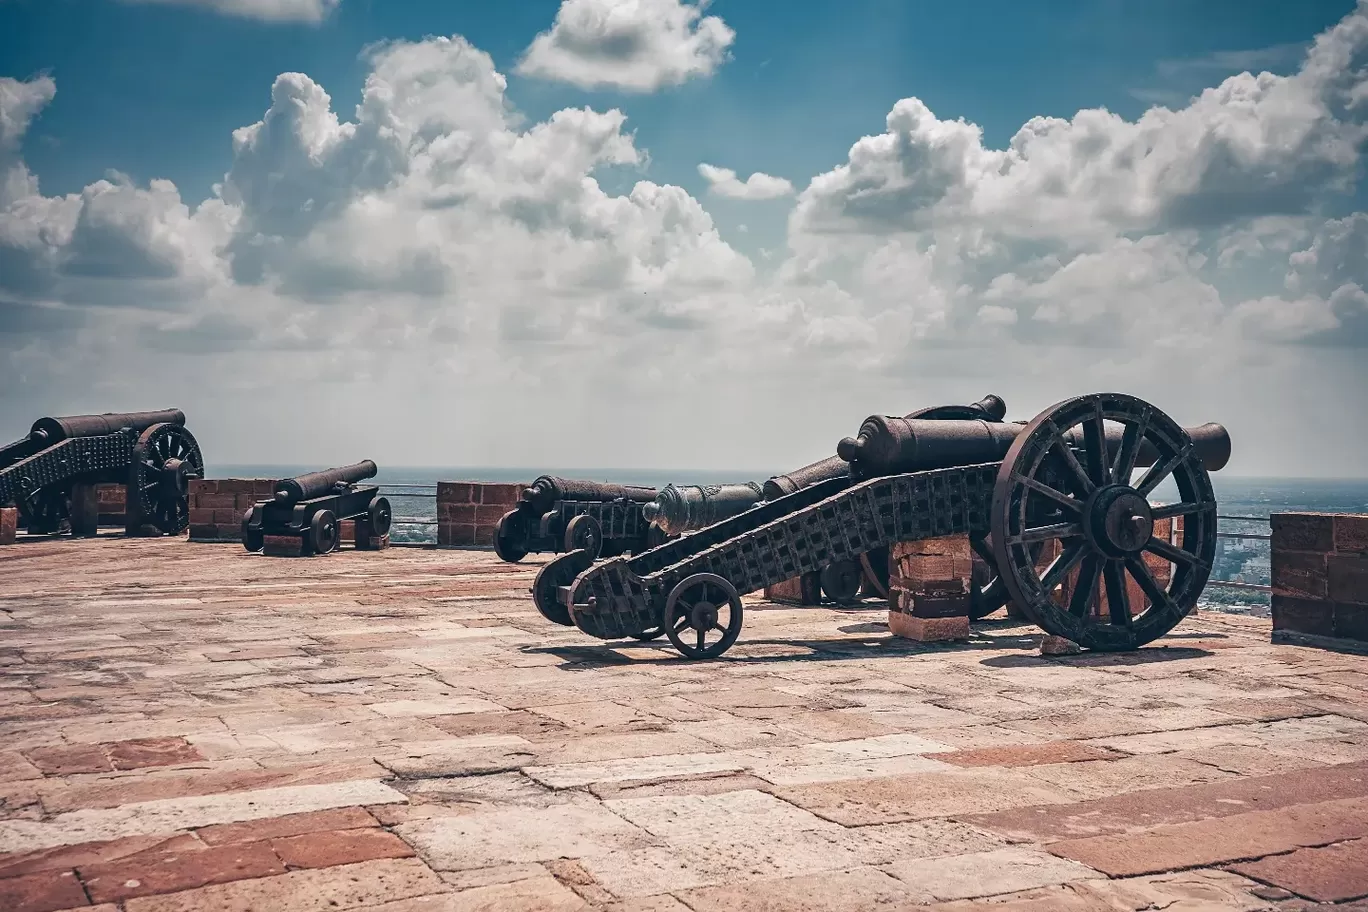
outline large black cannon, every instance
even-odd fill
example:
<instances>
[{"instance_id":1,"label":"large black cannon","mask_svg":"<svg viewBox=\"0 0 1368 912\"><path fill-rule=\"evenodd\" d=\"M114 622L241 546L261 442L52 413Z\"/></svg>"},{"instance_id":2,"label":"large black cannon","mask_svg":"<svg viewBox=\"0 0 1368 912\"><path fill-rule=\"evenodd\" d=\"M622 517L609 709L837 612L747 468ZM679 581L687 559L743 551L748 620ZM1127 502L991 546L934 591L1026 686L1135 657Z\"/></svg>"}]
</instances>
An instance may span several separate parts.
<instances>
[{"instance_id":1,"label":"large black cannon","mask_svg":"<svg viewBox=\"0 0 1368 912\"><path fill-rule=\"evenodd\" d=\"M1230 438L1218 424L1186 430L1158 409L1128 394L1104 393L1069 398L1024 424L967 419L919 422L914 419L869 419L858 437L841 441L840 453L850 461L855 478L830 478L640 555L594 563L579 552L566 553L541 571L563 581L555 590L573 625L602 640L662 630L686 657L718 657L734 643L742 629L742 594L900 542L963 534L990 560L1006 594L1035 624L1095 651L1133 649L1167 633L1191 611L1208 579L1216 546L1216 501L1208 473L1227 464ZM1182 533L1175 542L1153 534L1157 520L1183 517ZM1147 553L1169 563L1173 571L1162 585L1141 557ZM1157 505L1150 498L1165 481L1177 488L1177 502ZM1056 591L1075 570L1079 576L1066 605L1056 601ZM1137 584L1145 602L1132 611L1127 576ZM1042 549L1052 543L1059 551L1046 567L1037 566ZM1108 612L1096 613L1099 587L1105 588Z\"/></svg>"},{"instance_id":2,"label":"large black cannon","mask_svg":"<svg viewBox=\"0 0 1368 912\"><path fill-rule=\"evenodd\" d=\"M642 506L657 498L656 488L571 479L542 475L520 493L516 507L502 516L495 532L495 551L503 561L517 562L530 553L584 551L594 557L618 555L628 551L639 552L664 541L666 536L653 528L642 512Z\"/></svg>"},{"instance_id":3,"label":"large black cannon","mask_svg":"<svg viewBox=\"0 0 1368 912\"><path fill-rule=\"evenodd\" d=\"M273 498L258 502L248 509L242 521L243 546L250 552L262 551L268 536L296 539L300 543L296 553L303 555L326 554L337 549L340 542L340 521L355 519L355 538L358 548L365 549L373 539L383 539L390 529L393 515L388 500L380 496L378 486L359 483L378 474L374 461L366 460L355 464L311 473L275 482Z\"/></svg>"},{"instance_id":4,"label":"large black cannon","mask_svg":"<svg viewBox=\"0 0 1368 912\"><path fill-rule=\"evenodd\" d=\"M186 427L184 412L174 409L156 411L42 418L33 424L28 435L0 449L0 505L12 503L18 507L23 524L31 534L53 534L71 530L73 491L79 486L121 482L126 488L127 527L138 530L151 526L167 534L176 534L188 527L188 480L203 477L203 458L197 441Z\"/></svg>"}]
</instances>

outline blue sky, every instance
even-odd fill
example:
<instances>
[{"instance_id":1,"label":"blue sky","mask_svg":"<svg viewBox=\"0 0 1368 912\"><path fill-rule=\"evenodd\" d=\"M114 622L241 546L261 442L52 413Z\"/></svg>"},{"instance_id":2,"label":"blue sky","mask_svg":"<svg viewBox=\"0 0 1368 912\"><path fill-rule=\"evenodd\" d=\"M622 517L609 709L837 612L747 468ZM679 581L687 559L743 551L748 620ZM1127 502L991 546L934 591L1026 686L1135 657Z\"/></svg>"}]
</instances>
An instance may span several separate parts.
<instances>
[{"instance_id":1,"label":"blue sky","mask_svg":"<svg viewBox=\"0 0 1368 912\"><path fill-rule=\"evenodd\" d=\"M1368 201L1363 184L1368 107L1345 102L1368 94L1368 0L986 0L982 2L713 0L701 17L687 0L0 0L0 406L0 422L26 423L33 414L162 406L168 377L219 461L330 462L350 431L298 422L293 415L360 408L418 428L367 454L384 463L791 467L825 455L868 414L1005 394L1014 418L1080 393L1116 388L1148 398L1186 424L1223 420L1239 442L1232 470L1257 475L1361 474L1367 430L1351 421L1368 380ZM334 6L316 25L212 13L211 9ZM368 75L380 87L360 126L349 127ZM703 164L758 178L748 191ZM1019 146L1002 151L1027 121L1062 118L1022 133ZM541 54L521 76L518 63L534 40ZM292 409L261 409L288 388Z\"/></svg>"},{"instance_id":2,"label":"blue sky","mask_svg":"<svg viewBox=\"0 0 1368 912\"><path fill-rule=\"evenodd\" d=\"M58 95L29 132L24 155L48 195L78 191L112 167L143 183L158 176L175 181L187 202L205 198L231 162L230 131L260 119L276 74L305 72L332 94L334 110L349 119L368 69L360 52L374 41L460 34L490 55L509 80L509 98L533 123L566 106L620 107L651 159L645 176L703 194L698 161L789 178L800 190L810 177L844 160L852 141L880 131L893 101L915 94L943 119L964 118L984 128L986 145L999 148L1032 115L1069 117L1082 108L1105 107L1133 120L1155 99L1176 103L1242 68L1288 71L1298 62L1300 45L1354 8L1351 0L982 0L968 4L910 0L716 0L707 9L737 31L731 61L710 78L652 94L590 91L513 75L514 64L534 35L552 23L560 0L497 3L466 0L347 0L322 24L262 23L188 7L128 4L114 0L0 0L0 74L23 78L44 70L57 79ZM750 246L734 229L745 222L769 243L779 240L786 204L737 204L718 199L710 210L733 243ZM605 176L605 186L629 187L638 171Z\"/></svg>"}]
</instances>

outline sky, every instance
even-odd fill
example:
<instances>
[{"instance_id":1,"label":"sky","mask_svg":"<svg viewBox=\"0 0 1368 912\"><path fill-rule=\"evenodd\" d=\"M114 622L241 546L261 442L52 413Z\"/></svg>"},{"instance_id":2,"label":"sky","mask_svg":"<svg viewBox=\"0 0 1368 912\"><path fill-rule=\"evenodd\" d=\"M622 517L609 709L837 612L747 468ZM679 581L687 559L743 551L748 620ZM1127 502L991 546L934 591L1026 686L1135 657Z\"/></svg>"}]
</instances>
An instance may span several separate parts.
<instances>
[{"instance_id":1,"label":"sky","mask_svg":"<svg viewBox=\"0 0 1368 912\"><path fill-rule=\"evenodd\" d=\"M1000 394L1020 419L1076 394L1117 390L1144 397L1185 425L1222 421L1234 439L1231 475L1368 477L1368 198L1362 175L1368 128L1368 0L1056 0L939 4L893 0L522 0L515 4L408 0L0 0L0 438L18 438L39 415L181 407L211 463L588 466L781 472L825 456L867 416Z\"/></svg>"}]
</instances>

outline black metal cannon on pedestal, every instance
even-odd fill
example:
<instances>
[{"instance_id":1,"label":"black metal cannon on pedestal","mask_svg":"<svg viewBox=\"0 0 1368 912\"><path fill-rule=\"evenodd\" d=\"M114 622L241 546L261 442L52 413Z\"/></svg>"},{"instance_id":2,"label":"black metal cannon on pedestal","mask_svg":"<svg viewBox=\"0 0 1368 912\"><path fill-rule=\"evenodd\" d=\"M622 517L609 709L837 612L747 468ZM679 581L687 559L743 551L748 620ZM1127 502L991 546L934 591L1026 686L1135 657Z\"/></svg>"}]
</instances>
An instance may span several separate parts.
<instances>
[{"instance_id":1,"label":"black metal cannon on pedestal","mask_svg":"<svg viewBox=\"0 0 1368 912\"><path fill-rule=\"evenodd\" d=\"M388 534L393 519L388 499L379 496L379 486L358 484L376 475L378 470L374 461L367 460L348 466L329 469L277 481L272 499L259 501L246 512L242 521L243 546L250 552L262 551L268 535L299 539L301 555L326 554L337 549L340 542L340 521L354 519L357 547L365 549L372 539L381 539Z\"/></svg>"},{"instance_id":2,"label":"black metal cannon on pedestal","mask_svg":"<svg viewBox=\"0 0 1368 912\"><path fill-rule=\"evenodd\" d=\"M656 488L571 479L542 475L522 492L514 509L502 515L496 530L495 551L506 562L517 562L530 553L559 553L578 549L597 557L639 552L664 541L666 536L654 529L642 513L642 506L656 498Z\"/></svg>"},{"instance_id":3,"label":"black metal cannon on pedestal","mask_svg":"<svg viewBox=\"0 0 1368 912\"><path fill-rule=\"evenodd\" d=\"M72 495L77 488L110 483L125 484L126 524L131 531L152 527L166 534L176 534L188 527L188 480L203 477L204 465L199 445L185 425L185 414L176 408L156 411L42 418L33 424L28 435L0 449L0 505L14 503L29 534L54 534L72 530ZM82 517L80 532L93 535L95 517Z\"/></svg>"},{"instance_id":4,"label":"black metal cannon on pedestal","mask_svg":"<svg viewBox=\"0 0 1368 912\"><path fill-rule=\"evenodd\" d=\"M1131 650L1167 633L1193 609L1210 573L1216 542L1216 501L1209 475L1230 459L1230 437L1219 424L1184 429L1153 405L1122 393L1098 393L1059 402L1028 423L1004 423L982 419L927 420L874 417L864 423L859 436L841 441L837 452L850 466L850 476L826 479L640 555L595 563L574 550L541 570L559 581L555 591L571 622L587 634L606 640L662 629L683 655L696 658L720 657L736 640L742 627L742 594L898 543L964 534L993 566L1003 592L1043 629L1093 650ZM1176 541L1154 534L1156 521L1181 517L1184 523ZM1178 490L1176 503L1152 503L1156 488L1168 481ZM1143 559L1145 555L1166 562L1173 570L1162 584ZM1078 575L1065 605L1056 595L1076 570ZM1059 550L1044 568L1037 565L1046 544ZM1130 582L1143 594L1142 604L1131 606ZM1093 610L1105 589L1107 613Z\"/></svg>"}]
</instances>

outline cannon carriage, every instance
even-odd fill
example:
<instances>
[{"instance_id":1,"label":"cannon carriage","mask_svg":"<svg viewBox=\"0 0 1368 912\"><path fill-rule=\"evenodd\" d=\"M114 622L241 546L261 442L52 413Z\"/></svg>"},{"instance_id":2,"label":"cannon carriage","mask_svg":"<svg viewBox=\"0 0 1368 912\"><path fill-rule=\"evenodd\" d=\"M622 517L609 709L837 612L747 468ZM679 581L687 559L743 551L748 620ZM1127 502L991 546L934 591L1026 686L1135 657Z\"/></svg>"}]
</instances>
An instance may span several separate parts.
<instances>
[{"instance_id":1,"label":"cannon carriage","mask_svg":"<svg viewBox=\"0 0 1368 912\"><path fill-rule=\"evenodd\" d=\"M1097 651L1134 649L1170 631L1193 609L1209 575L1215 550L1216 502L1208 473L1225 466L1230 454L1230 438L1219 424L1184 429L1157 408L1124 394L1093 394L1059 402L1026 424L972 419L929 420L875 416L837 448L849 474L813 483L706 529L635 556L594 563L578 552L569 552L543 568L569 621L591 636L609 640L663 631L682 655L713 659L730 649L743 627L742 595L833 563L888 549L893 543L965 534L996 575L989 586L1045 630ZM1182 516L1182 532L1175 542L1153 535L1156 521ZM1168 562L1173 570L1162 584L1144 561L1147 554ZM1177 488L1177 503L1153 503L1155 488L1166 482ZM1131 605L1130 581L1143 593L1141 605ZM1060 595L1068 578L1076 580L1066 601ZM1054 555L1043 568L1038 562L1046 546ZM1096 611L1104 591L1108 611Z\"/></svg>"},{"instance_id":2,"label":"cannon carriage","mask_svg":"<svg viewBox=\"0 0 1368 912\"><path fill-rule=\"evenodd\" d=\"M521 492L515 507L500 518L495 535L495 551L502 560L515 564L531 553L585 551L594 559L619 555L629 551L636 553L663 542L667 538L643 516L642 507L656 498L657 488L606 483L542 475Z\"/></svg>"},{"instance_id":3,"label":"cannon carriage","mask_svg":"<svg viewBox=\"0 0 1368 912\"><path fill-rule=\"evenodd\" d=\"M340 546L342 521L354 519L357 548L364 549L382 546L392 524L392 512L388 499L379 495L379 486L359 484L376 475L378 470L374 461L366 460L352 465L328 469L278 481L272 497L258 502L247 510L241 524L243 545L250 553L265 550L268 538L286 539L293 547L282 548L282 553L306 556L328 554Z\"/></svg>"},{"instance_id":4,"label":"cannon carriage","mask_svg":"<svg viewBox=\"0 0 1368 912\"><path fill-rule=\"evenodd\" d=\"M131 531L152 528L166 534L177 534L188 528L188 480L203 477L204 463L199 444L185 425L186 417L178 408L154 411L42 418L35 422L26 436L0 449L0 505L15 504L22 524L30 534L55 534L73 530L73 495L79 488L117 482L125 486L126 524ZM94 534L94 517L85 517L80 533Z\"/></svg>"}]
</instances>

